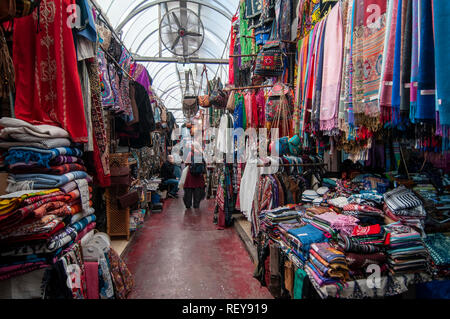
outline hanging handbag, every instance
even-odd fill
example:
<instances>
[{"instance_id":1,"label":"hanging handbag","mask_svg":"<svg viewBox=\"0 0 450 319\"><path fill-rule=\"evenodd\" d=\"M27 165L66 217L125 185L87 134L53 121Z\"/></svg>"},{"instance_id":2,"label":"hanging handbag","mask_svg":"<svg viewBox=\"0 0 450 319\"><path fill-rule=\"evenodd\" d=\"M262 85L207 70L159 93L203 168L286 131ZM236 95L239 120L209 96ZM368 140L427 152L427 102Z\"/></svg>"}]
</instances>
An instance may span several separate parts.
<instances>
[{"instance_id":1,"label":"hanging handbag","mask_svg":"<svg viewBox=\"0 0 450 319\"><path fill-rule=\"evenodd\" d=\"M227 110L231 113L234 113L235 105L235 93L233 92L231 92L228 99L226 109Z\"/></svg>"},{"instance_id":2,"label":"hanging handbag","mask_svg":"<svg viewBox=\"0 0 450 319\"><path fill-rule=\"evenodd\" d=\"M192 118L196 115L199 109L198 96L192 95L185 95L183 99L182 106L183 115L187 118L187 119ZM194 77L192 77L192 81L194 85L194 89L195 88L195 84L193 78ZM192 76L191 70L188 76Z\"/></svg>"},{"instance_id":3,"label":"hanging handbag","mask_svg":"<svg viewBox=\"0 0 450 319\"><path fill-rule=\"evenodd\" d=\"M218 79L213 80L214 84L212 89L210 92L210 101L211 105L219 109L225 109L227 105L228 99L228 93L223 90L223 86L219 77Z\"/></svg>"},{"instance_id":4,"label":"hanging handbag","mask_svg":"<svg viewBox=\"0 0 450 319\"><path fill-rule=\"evenodd\" d=\"M256 64L254 73L261 76L268 77L277 77L282 75L284 70L283 53L282 45L281 41L275 39L275 22L273 22L271 34L270 38L262 48L259 52L256 59Z\"/></svg>"},{"instance_id":5,"label":"hanging handbag","mask_svg":"<svg viewBox=\"0 0 450 319\"><path fill-rule=\"evenodd\" d=\"M131 185L130 169L128 165L124 167L111 167L110 171L111 175L111 185Z\"/></svg>"},{"instance_id":6,"label":"hanging handbag","mask_svg":"<svg viewBox=\"0 0 450 319\"><path fill-rule=\"evenodd\" d=\"M210 89L210 85L208 77L206 65L205 64L201 75L200 84L200 86L198 92L199 107L200 106L206 108L211 107L209 92L211 91ZM201 92L203 80L203 74L206 74L206 79L208 87L208 94L206 95L201 95L202 92Z\"/></svg>"},{"instance_id":7,"label":"hanging handbag","mask_svg":"<svg viewBox=\"0 0 450 319\"><path fill-rule=\"evenodd\" d=\"M132 206L139 202L139 195L137 191L132 191L128 193L119 197L118 199L119 205L120 208L124 209Z\"/></svg>"}]
</instances>

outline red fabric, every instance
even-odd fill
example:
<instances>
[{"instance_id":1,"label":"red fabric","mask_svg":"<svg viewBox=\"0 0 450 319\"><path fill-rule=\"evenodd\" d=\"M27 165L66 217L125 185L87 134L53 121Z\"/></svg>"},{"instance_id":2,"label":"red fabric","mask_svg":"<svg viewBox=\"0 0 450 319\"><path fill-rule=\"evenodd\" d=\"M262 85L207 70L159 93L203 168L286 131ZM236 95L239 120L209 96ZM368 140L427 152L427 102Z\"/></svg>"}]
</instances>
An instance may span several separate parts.
<instances>
[{"instance_id":1,"label":"red fabric","mask_svg":"<svg viewBox=\"0 0 450 319\"><path fill-rule=\"evenodd\" d=\"M368 227L357 226L353 229L352 236L365 236L379 234L381 231L381 226L377 224L377 225L368 226Z\"/></svg>"},{"instance_id":2,"label":"red fabric","mask_svg":"<svg viewBox=\"0 0 450 319\"><path fill-rule=\"evenodd\" d=\"M205 182L204 177L203 175L197 176L195 176L191 175L189 169L188 170L184 184L184 188L204 188L205 186Z\"/></svg>"},{"instance_id":3,"label":"red fabric","mask_svg":"<svg viewBox=\"0 0 450 319\"><path fill-rule=\"evenodd\" d=\"M75 4L75 0L42 0L39 10L34 11L32 15L23 18L15 19L14 25L13 48L13 57L16 74L16 90L15 113L16 117L34 124L47 124L61 127L68 131L74 142L84 143L88 141L87 136L86 122L80 82L77 67L77 61L72 30L67 23L72 12L67 12L68 5ZM38 12L39 11L39 32L37 32Z\"/></svg>"},{"instance_id":4,"label":"red fabric","mask_svg":"<svg viewBox=\"0 0 450 319\"><path fill-rule=\"evenodd\" d=\"M234 48L237 35L235 34L233 24L238 18L237 15L234 15L232 19L231 33L230 42L230 56L234 55ZM235 83L234 74L234 59L235 58L231 57L229 59L229 84L233 85Z\"/></svg>"},{"instance_id":5,"label":"red fabric","mask_svg":"<svg viewBox=\"0 0 450 319\"><path fill-rule=\"evenodd\" d=\"M86 283L87 289L87 298L90 299L99 299L99 288L98 267L98 262L85 262Z\"/></svg>"}]
</instances>

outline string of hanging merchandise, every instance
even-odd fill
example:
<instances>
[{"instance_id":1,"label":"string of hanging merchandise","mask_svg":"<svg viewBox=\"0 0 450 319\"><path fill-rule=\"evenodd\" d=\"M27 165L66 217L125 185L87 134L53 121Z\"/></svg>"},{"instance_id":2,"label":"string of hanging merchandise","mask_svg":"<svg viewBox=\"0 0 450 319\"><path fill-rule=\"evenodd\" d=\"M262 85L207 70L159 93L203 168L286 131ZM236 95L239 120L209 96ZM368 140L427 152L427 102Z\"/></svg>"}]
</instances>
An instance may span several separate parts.
<instances>
[{"instance_id":1,"label":"string of hanging merchandise","mask_svg":"<svg viewBox=\"0 0 450 319\"><path fill-rule=\"evenodd\" d=\"M254 86L239 87L235 88L225 88L224 91L228 91L245 90L249 90L263 88L267 88L275 86L273 85L258 85ZM290 84L283 84L292 87L294 87L294 85Z\"/></svg>"},{"instance_id":2,"label":"string of hanging merchandise","mask_svg":"<svg viewBox=\"0 0 450 319\"><path fill-rule=\"evenodd\" d=\"M274 164L274 166L290 167L294 166L305 167L319 167L328 166L328 164L326 163L303 163L299 164L277 164L279 165ZM273 164L268 165L264 165L260 164L256 167L269 167Z\"/></svg>"},{"instance_id":3,"label":"string of hanging merchandise","mask_svg":"<svg viewBox=\"0 0 450 319\"><path fill-rule=\"evenodd\" d=\"M292 44L296 44L298 43L294 41L284 40L280 40L280 42ZM254 36L240 35L242 36L238 36L240 37L254 39L256 39L256 37Z\"/></svg>"}]
</instances>

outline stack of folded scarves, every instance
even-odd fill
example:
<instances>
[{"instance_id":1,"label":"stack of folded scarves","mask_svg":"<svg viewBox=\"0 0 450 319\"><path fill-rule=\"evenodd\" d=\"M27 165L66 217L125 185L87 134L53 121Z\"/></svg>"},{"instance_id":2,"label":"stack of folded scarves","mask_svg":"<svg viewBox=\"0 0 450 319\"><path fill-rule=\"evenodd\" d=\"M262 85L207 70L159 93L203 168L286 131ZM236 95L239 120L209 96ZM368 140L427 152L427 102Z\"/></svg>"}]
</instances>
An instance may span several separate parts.
<instances>
[{"instance_id":1,"label":"stack of folded scarves","mask_svg":"<svg viewBox=\"0 0 450 319\"><path fill-rule=\"evenodd\" d=\"M1 118L0 124L3 128L0 132L0 148L7 149L4 160L9 173L7 195L0 197L0 280L9 278L51 265L57 260L61 252L80 240L88 233L93 232L96 224L91 199L92 188L88 185L93 181L86 171L82 158L83 152L72 145L67 132L61 128L47 125L33 125L17 119Z\"/></svg>"},{"instance_id":2,"label":"stack of folded scarves","mask_svg":"<svg viewBox=\"0 0 450 319\"><path fill-rule=\"evenodd\" d=\"M311 245L309 259L305 265L305 269L319 286L333 284L344 283L349 280L349 269L346 260L345 255L341 252L335 249L328 243L315 243Z\"/></svg>"},{"instance_id":3,"label":"stack of folded scarves","mask_svg":"<svg viewBox=\"0 0 450 319\"><path fill-rule=\"evenodd\" d=\"M436 233L432 234L428 234L424 241L425 245L429 251L432 261L432 265L437 275L441 277L448 277L450 274L450 237L445 235L441 233Z\"/></svg>"},{"instance_id":4,"label":"stack of folded scarves","mask_svg":"<svg viewBox=\"0 0 450 319\"><path fill-rule=\"evenodd\" d=\"M358 219L360 223L359 224L369 225L373 225L377 224L384 223L384 218L383 211L377 208L368 205L362 204L346 204L342 209L341 213L345 215L352 216Z\"/></svg>"},{"instance_id":5,"label":"stack of folded scarves","mask_svg":"<svg viewBox=\"0 0 450 319\"><path fill-rule=\"evenodd\" d=\"M338 214L334 212L327 212L325 213L314 216L311 222L312 225L325 232L326 232L332 236L334 236L339 232L349 235L351 234L353 229L356 227L359 220L353 216L349 216L341 214Z\"/></svg>"},{"instance_id":6,"label":"stack of folded scarves","mask_svg":"<svg viewBox=\"0 0 450 319\"><path fill-rule=\"evenodd\" d=\"M311 244L316 243L327 242L328 240L323 231L320 230L312 225L308 224L302 227L290 229L287 233L287 240L289 241L289 245L296 256L300 258L304 263L308 259L310 246Z\"/></svg>"},{"instance_id":7,"label":"stack of folded scarves","mask_svg":"<svg viewBox=\"0 0 450 319\"><path fill-rule=\"evenodd\" d=\"M414 192L402 185L395 189L384 194L385 205L384 206L384 214L390 219L395 222L400 221L402 224L410 226L418 230L424 235L424 230L426 214L422 201L414 194Z\"/></svg>"},{"instance_id":8,"label":"stack of folded scarves","mask_svg":"<svg viewBox=\"0 0 450 319\"><path fill-rule=\"evenodd\" d=\"M354 227L350 235L340 232L337 237L339 246L343 251L347 252L362 253L366 254L379 252L383 250L386 242L386 233L383 228L378 224L374 225L368 226L358 226Z\"/></svg>"},{"instance_id":9,"label":"stack of folded scarves","mask_svg":"<svg viewBox=\"0 0 450 319\"><path fill-rule=\"evenodd\" d=\"M384 226L387 233L387 251L389 270L394 274L421 272L426 270L429 257L429 254L421 237L420 233L410 227L398 222Z\"/></svg>"}]
</instances>

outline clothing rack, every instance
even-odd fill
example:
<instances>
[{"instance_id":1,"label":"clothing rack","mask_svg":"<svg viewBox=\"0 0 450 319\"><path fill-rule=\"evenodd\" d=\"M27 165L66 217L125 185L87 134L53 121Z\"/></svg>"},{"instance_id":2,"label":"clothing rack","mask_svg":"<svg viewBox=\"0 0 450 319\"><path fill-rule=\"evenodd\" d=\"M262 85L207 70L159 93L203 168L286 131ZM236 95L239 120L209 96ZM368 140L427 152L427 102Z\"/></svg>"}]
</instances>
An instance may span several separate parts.
<instances>
[{"instance_id":1,"label":"clothing rack","mask_svg":"<svg viewBox=\"0 0 450 319\"><path fill-rule=\"evenodd\" d=\"M294 41L284 40L279 40L280 42L285 43L293 44L297 44L298 43ZM255 36L251 36L241 35L243 36L239 36L245 38L256 39L256 37Z\"/></svg>"},{"instance_id":2,"label":"clothing rack","mask_svg":"<svg viewBox=\"0 0 450 319\"><path fill-rule=\"evenodd\" d=\"M259 55L255 54L239 54L237 55L229 55L230 59L232 57L256 57ZM283 55L295 55L298 53L294 52L286 52L288 53L283 53Z\"/></svg>"},{"instance_id":3,"label":"clothing rack","mask_svg":"<svg viewBox=\"0 0 450 319\"><path fill-rule=\"evenodd\" d=\"M273 87L275 85L257 85L255 86L240 87L234 88L225 88L224 91L232 91L239 90L256 89L269 87ZM285 85L292 87L294 87L294 85L290 84L286 84L282 83Z\"/></svg>"},{"instance_id":4,"label":"clothing rack","mask_svg":"<svg viewBox=\"0 0 450 319\"><path fill-rule=\"evenodd\" d=\"M117 67L121 69L125 76L126 75L129 79L134 81L134 79L128 72L124 70L122 66L120 66L120 65L106 50L104 51L105 53Z\"/></svg>"},{"instance_id":5,"label":"clothing rack","mask_svg":"<svg viewBox=\"0 0 450 319\"><path fill-rule=\"evenodd\" d=\"M295 166L306 167L319 167L328 166L328 164L326 163L303 163L299 164L278 164L278 166L287 167ZM269 168L271 166L262 165L258 165L258 167L265 167Z\"/></svg>"},{"instance_id":6,"label":"clothing rack","mask_svg":"<svg viewBox=\"0 0 450 319\"><path fill-rule=\"evenodd\" d=\"M90 0L90 2L95 8L102 20L114 35L117 41L121 43L122 47L130 54L132 61L134 61L134 58L130 51L127 48L120 37L119 36L109 22L106 16L101 9L96 0Z\"/></svg>"}]
</instances>

